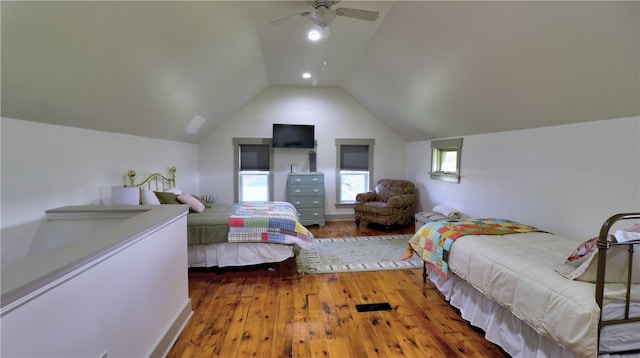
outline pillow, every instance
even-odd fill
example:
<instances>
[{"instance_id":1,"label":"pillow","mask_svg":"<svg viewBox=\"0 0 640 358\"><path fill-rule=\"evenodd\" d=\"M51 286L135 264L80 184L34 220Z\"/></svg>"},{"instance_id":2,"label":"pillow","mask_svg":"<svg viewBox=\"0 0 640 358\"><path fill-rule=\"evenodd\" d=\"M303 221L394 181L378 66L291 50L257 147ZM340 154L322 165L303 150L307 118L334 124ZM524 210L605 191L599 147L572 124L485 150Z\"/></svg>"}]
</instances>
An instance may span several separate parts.
<instances>
[{"instance_id":1,"label":"pillow","mask_svg":"<svg viewBox=\"0 0 640 358\"><path fill-rule=\"evenodd\" d=\"M625 229L624 231L631 232L640 232L640 224L635 224L635 225Z\"/></svg>"},{"instance_id":2,"label":"pillow","mask_svg":"<svg viewBox=\"0 0 640 358\"><path fill-rule=\"evenodd\" d=\"M181 203L189 205L191 211L200 213L204 211L205 207L199 200L187 193L183 193L183 194L177 196L177 200Z\"/></svg>"},{"instance_id":3,"label":"pillow","mask_svg":"<svg viewBox=\"0 0 640 358\"><path fill-rule=\"evenodd\" d=\"M567 260L566 265L562 266L556 266L556 271L564 277L574 280L589 282L596 282L598 261L598 257L597 238L593 238L579 245L578 247ZM629 253L629 249L628 245L613 246L607 250L607 265L605 275L605 282L610 283L627 283ZM640 260L640 243L634 246L633 263L636 268ZM631 283L640 283L640 271L636 270L632 273Z\"/></svg>"},{"instance_id":4,"label":"pillow","mask_svg":"<svg viewBox=\"0 0 640 358\"><path fill-rule=\"evenodd\" d=\"M583 263L585 260L597 250L597 246L598 236L588 240L579 245L570 256L566 259L565 263L576 267Z\"/></svg>"},{"instance_id":5,"label":"pillow","mask_svg":"<svg viewBox=\"0 0 640 358\"><path fill-rule=\"evenodd\" d=\"M177 195L179 195L183 193L183 191L181 189L177 188L173 187L175 188L171 188L164 190L164 192L168 192L173 193Z\"/></svg>"},{"instance_id":6,"label":"pillow","mask_svg":"<svg viewBox=\"0 0 640 358\"><path fill-rule=\"evenodd\" d=\"M145 205L161 205L161 203L158 198L153 191L150 190L145 188L142 188L141 195L142 204Z\"/></svg>"},{"instance_id":7,"label":"pillow","mask_svg":"<svg viewBox=\"0 0 640 358\"><path fill-rule=\"evenodd\" d=\"M206 208L210 208L213 206L209 203L208 203L198 196L194 195L191 195L195 198L202 203L205 207Z\"/></svg>"},{"instance_id":8,"label":"pillow","mask_svg":"<svg viewBox=\"0 0 640 358\"><path fill-rule=\"evenodd\" d=\"M157 197L162 204L181 204L177 199L177 195L173 193L169 192L156 192L158 191L154 192Z\"/></svg>"},{"instance_id":9,"label":"pillow","mask_svg":"<svg viewBox=\"0 0 640 358\"><path fill-rule=\"evenodd\" d=\"M640 232L638 232L628 231L626 228L625 231L616 231L614 235L615 239L616 238L617 242L625 242L629 241L640 240Z\"/></svg>"}]
</instances>

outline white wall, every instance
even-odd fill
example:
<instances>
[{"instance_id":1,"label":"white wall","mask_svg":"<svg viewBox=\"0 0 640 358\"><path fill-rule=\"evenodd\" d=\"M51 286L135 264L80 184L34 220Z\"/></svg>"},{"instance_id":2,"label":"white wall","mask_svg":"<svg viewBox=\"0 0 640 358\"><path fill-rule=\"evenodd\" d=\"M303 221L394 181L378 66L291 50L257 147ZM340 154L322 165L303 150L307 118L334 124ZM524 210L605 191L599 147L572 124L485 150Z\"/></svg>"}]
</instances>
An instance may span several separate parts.
<instances>
[{"instance_id":1,"label":"white wall","mask_svg":"<svg viewBox=\"0 0 640 358\"><path fill-rule=\"evenodd\" d=\"M110 204L111 186L124 185L127 170L134 169L137 173L137 177L141 178L153 172L166 172L170 166L177 166L177 186L184 190L196 193L199 186L198 171L198 145L160 140L121 134L95 131L12 119L2 118L0 123L1 133L1 229L2 264L10 263L25 257L38 226L38 222L43 219L45 210L67 205Z\"/></svg>"},{"instance_id":2,"label":"white wall","mask_svg":"<svg viewBox=\"0 0 640 358\"><path fill-rule=\"evenodd\" d=\"M317 145L317 171L325 173L325 211L326 215L353 214L353 210L348 208L339 208L335 207L336 195L335 185L336 157L335 138L375 138L374 159L374 181L383 178L403 178L405 174L405 141L373 115L352 97L340 88L328 87L290 87L270 86L244 106L240 111L218 128L200 144L200 180L201 192L215 195L219 202L232 203L234 198L233 152L232 137L241 137L270 138L272 134L272 123L309 124L315 125L315 133ZM298 149L274 149L275 174L274 193L274 200L285 200L286 175L290 170L290 163L297 163L301 171L309 171L308 150Z\"/></svg>"},{"instance_id":3,"label":"white wall","mask_svg":"<svg viewBox=\"0 0 640 358\"><path fill-rule=\"evenodd\" d=\"M527 223L560 235L587 239L597 235L602 224L610 215L622 212L640 211L640 117L633 117L542 128L463 137L463 146L461 156L461 184L455 184L430 180L427 173L430 166L430 141L407 143L408 176L419 188L420 210L429 211L436 205L446 205L458 208L466 217L499 217Z\"/></svg>"}]
</instances>

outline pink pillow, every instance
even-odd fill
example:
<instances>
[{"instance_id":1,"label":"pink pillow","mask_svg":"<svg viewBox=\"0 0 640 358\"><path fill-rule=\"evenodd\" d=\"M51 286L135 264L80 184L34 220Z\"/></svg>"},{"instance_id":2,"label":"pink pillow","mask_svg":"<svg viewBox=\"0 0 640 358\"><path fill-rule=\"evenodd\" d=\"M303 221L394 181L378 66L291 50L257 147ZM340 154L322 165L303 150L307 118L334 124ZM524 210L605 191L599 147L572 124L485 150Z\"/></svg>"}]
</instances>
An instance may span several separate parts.
<instances>
[{"instance_id":1,"label":"pink pillow","mask_svg":"<svg viewBox=\"0 0 640 358\"><path fill-rule=\"evenodd\" d=\"M597 246L598 236L588 240L579 245L574 251L567 259L565 263L566 264L578 265L585 261L587 257L597 251Z\"/></svg>"},{"instance_id":2,"label":"pink pillow","mask_svg":"<svg viewBox=\"0 0 640 358\"><path fill-rule=\"evenodd\" d=\"M177 200L182 203L185 204L189 205L191 211L200 213L204 211L205 207L201 202L189 194L187 193L183 193L177 196Z\"/></svg>"},{"instance_id":3,"label":"pink pillow","mask_svg":"<svg viewBox=\"0 0 640 358\"><path fill-rule=\"evenodd\" d=\"M640 224L635 224L635 225L627 228L623 231L634 232L640 232Z\"/></svg>"}]
</instances>

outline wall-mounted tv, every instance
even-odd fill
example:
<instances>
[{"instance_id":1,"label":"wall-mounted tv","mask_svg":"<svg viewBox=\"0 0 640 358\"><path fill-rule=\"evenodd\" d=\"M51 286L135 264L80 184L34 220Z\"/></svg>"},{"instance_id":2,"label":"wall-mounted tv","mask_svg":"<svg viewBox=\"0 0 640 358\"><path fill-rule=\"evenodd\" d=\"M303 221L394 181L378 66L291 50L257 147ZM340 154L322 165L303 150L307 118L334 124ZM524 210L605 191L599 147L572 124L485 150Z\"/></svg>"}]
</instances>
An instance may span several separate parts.
<instances>
[{"instance_id":1,"label":"wall-mounted tv","mask_svg":"<svg viewBox=\"0 0 640 358\"><path fill-rule=\"evenodd\" d=\"M302 148L315 149L314 125L275 124L274 122L273 127L272 144L274 148Z\"/></svg>"}]
</instances>

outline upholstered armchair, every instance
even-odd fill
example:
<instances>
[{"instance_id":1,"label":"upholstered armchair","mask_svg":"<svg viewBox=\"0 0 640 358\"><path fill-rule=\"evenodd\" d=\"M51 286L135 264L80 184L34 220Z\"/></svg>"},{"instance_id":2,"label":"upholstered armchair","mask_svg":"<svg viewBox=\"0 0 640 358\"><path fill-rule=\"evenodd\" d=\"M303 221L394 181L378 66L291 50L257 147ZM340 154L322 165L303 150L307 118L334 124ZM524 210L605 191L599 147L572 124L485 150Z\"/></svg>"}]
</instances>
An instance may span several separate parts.
<instances>
[{"instance_id":1,"label":"upholstered armchair","mask_svg":"<svg viewBox=\"0 0 640 358\"><path fill-rule=\"evenodd\" d=\"M374 191L357 194L354 209L356 227L363 221L384 225L385 229L388 231L392 225L406 225L410 223L413 216L413 208L415 201L415 187L412 181L392 179L383 179L378 181Z\"/></svg>"}]
</instances>

